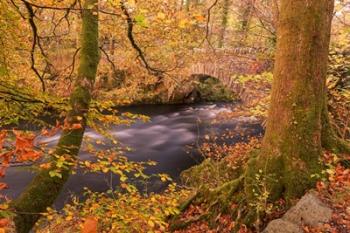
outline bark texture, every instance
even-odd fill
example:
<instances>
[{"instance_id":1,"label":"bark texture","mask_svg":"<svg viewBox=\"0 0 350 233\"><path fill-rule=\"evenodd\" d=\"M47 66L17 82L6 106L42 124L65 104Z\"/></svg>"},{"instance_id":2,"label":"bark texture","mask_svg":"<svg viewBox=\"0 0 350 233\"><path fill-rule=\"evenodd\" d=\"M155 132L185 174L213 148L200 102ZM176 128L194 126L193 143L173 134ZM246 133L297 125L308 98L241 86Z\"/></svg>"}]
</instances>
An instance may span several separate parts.
<instances>
[{"instance_id":1,"label":"bark texture","mask_svg":"<svg viewBox=\"0 0 350 233\"><path fill-rule=\"evenodd\" d=\"M68 159L72 160L76 160L82 141L86 124L86 116L90 105L92 88L94 84L99 61L98 30L98 0L85 0L82 21L82 30L80 38L81 47L80 62L78 70L78 75L75 86L70 98L71 109L66 119L67 128L63 130L62 134L59 141L54 154L58 156L64 156ZM51 169L40 171L18 199L13 202L12 206L17 213L14 219L18 233L28 233L39 218L41 213L45 212L47 207L51 206L54 202L68 178L72 167L61 169L62 178L56 177L50 177L49 172L57 168L54 165ZM75 124L80 124L82 128L77 128L71 127Z\"/></svg>"},{"instance_id":2,"label":"bark texture","mask_svg":"<svg viewBox=\"0 0 350 233\"><path fill-rule=\"evenodd\" d=\"M232 175L231 180L214 189L203 185L191 202L206 205L210 210L199 216L215 222L218 213L227 212L246 225L259 225L260 214L265 214L263 209L259 209L258 205L264 205L267 209L267 204L283 198L290 204L293 199L301 197L309 189L315 186L317 176L312 176L321 173L323 167L321 157L323 148L344 151L348 146L338 139L331 127L329 121L326 97L327 92L326 83L331 26L334 4L334 0L281 0L278 31L278 35L274 74L274 80L266 131L261 148L253 152L244 169L242 176ZM232 203L238 204L237 208L232 208ZM174 217L174 225L178 223L178 219Z\"/></svg>"},{"instance_id":3,"label":"bark texture","mask_svg":"<svg viewBox=\"0 0 350 233\"><path fill-rule=\"evenodd\" d=\"M272 200L284 196L287 200L302 196L306 190L314 185L315 181L312 177L313 174L319 173L322 168L320 161L322 150L322 115L324 111L326 88L325 82L326 78L331 25L334 2L330 0L282 0L279 19L276 58L271 104L267 124L267 128L260 154L256 159L252 159L248 165L245 182L247 196L253 198L254 177L259 168L268 177L268 188Z\"/></svg>"}]
</instances>

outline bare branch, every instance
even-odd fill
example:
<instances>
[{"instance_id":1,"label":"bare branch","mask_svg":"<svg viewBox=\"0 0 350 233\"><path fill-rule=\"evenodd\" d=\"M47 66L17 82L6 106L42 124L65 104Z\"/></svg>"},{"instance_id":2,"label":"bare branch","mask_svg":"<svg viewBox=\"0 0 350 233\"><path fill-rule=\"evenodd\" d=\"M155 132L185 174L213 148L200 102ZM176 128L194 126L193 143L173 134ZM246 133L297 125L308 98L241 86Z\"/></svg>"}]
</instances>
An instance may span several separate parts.
<instances>
[{"instance_id":1,"label":"bare branch","mask_svg":"<svg viewBox=\"0 0 350 233\"><path fill-rule=\"evenodd\" d=\"M138 55L146 69L148 70L150 74L155 76L162 80L163 76L163 75L165 71L154 68L151 66L149 64L141 48L139 47L134 38L133 32L134 26L134 21L131 17L129 13L127 8L125 6L124 1L121 1L120 4L121 9L125 15L128 27L127 28L127 35L130 42L133 48L137 51Z\"/></svg>"},{"instance_id":2,"label":"bare branch","mask_svg":"<svg viewBox=\"0 0 350 233\"><path fill-rule=\"evenodd\" d=\"M205 41L207 41L210 47L214 50L214 49L211 43L209 38L210 30L210 26L209 26L211 19L211 12L214 7L218 4L219 0L215 0L213 4L208 8L207 13L206 31L205 37L204 38L202 42L201 42L199 47L202 46Z\"/></svg>"},{"instance_id":3,"label":"bare branch","mask_svg":"<svg viewBox=\"0 0 350 233\"><path fill-rule=\"evenodd\" d=\"M23 0L23 2L27 10L29 16L28 20L32 30L33 38L31 50L31 68L36 75L39 79L42 85L42 91L45 92L46 88L43 76L41 76L39 72L36 68L35 63L35 50L37 45L39 44L39 46L42 53L44 51L38 42L38 32L37 27L34 21L34 17L35 15L32 7L30 4Z\"/></svg>"},{"instance_id":4,"label":"bare branch","mask_svg":"<svg viewBox=\"0 0 350 233\"><path fill-rule=\"evenodd\" d=\"M73 56L72 64L68 67L66 68L71 68L71 69L70 73L68 77L72 82L71 77L75 69L75 65L76 57L81 48L78 48L75 52Z\"/></svg>"},{"instance_id":5,"label":"bare branch","mask_svg":"<svg viewBox=\"0 0 350 233\"><path fill-rule=\"evenodd\" d=\"M105 56L107 60L110 64L112 68L113 72L115 75L117 74L116 67L114 63L110 58L107 52L104 50L102 46L100 47L99 47L102 52Z\"/></svg>"}]
</instances>

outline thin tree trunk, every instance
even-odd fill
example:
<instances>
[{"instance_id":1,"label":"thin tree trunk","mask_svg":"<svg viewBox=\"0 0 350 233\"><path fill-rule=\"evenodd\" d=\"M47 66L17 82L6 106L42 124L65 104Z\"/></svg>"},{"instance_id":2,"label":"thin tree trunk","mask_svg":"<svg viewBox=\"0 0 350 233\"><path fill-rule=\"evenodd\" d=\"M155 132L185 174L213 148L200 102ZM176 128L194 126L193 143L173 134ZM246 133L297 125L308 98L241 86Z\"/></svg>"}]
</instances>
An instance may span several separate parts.
<instances>
[{"instance_id":1,"label":"thin tree trunk","mask_svg":"<svg viewBox=\"0 0 350 233\"><path fill-rule=\"evenodd\" d=\"M66 123L68 127L64 129L57 146L54 154L57 156L65 156L67 160L75 160L80 149L86 125L86 117L90 104L92 88L94 84L99 61L98 30L98 0L85 0L82 19L81 46L80 62L78 70L78 75L75 86L70 98L71 109L66 119ZM45 212L47 207L51 206L54 202L68 178L72 167L61 169L62 178L56 177L50 177L49 172L57 168L54 165L51 169L40 171L18 199L14 201L12 205L17 214L14 219L18 233L28 233L40 216L40 213ZM80 128L70 127L74 125L81 124Z\"/></svg>"},{"instance_id":2,"label":"thin tree trunk","mask_svg":"<svg viewBox=\"0 0 350 233\"><path fill-rule=\"evenodd\" d=\"M229 10L230 4L230 0L225 0L224 3L222 15L221 30L218 45L219 49L220 48L224 47L225 39L225 35L227 27L228 22Z\"/></svg>"},{"instance_id":3,"label":"thin tree trunk","mask_svg":"<svg viewBox=\"0 0 350 233\"><path fill-rule=\"evenodd\" d=\"M282 0L278 31L278 38L271 104L266 131L261 152L257 158L251 160L248 166L245 187L248 195L252 198L254 185L254 177L259 169L269 177L268 190L269 188L272 200L283 196L288 200L303 195L305 190L313 186L316 180L312 178L313 174L319 173L322 167L319 161L322 153L322 114L324 110L324 99L326 92L325 81L326 77L331 25L334 2L330 0L300 0L296 1Z\"/></svg>"},{"instance_id":4,"label":"thin tree trunk","mask_svg":"<svg viewBox=\"0 0 350 233\"><path fill-rule=\"evenodd\" d=\"M239 42L243 45L245 42L248 36L249 29L253 12L255 4L255 0L247 0L242 4L244 4L242 8L243 8L242 11L241 30L241 42Z\"/></svg>"},{"instance_id":5,"label":"thin tree trunk","mask_svg":"<svg viewBox=\"0 0 350 233\"><path fill-rule=\"evenodd\" d=\"M184 0L181 0L180 3L179 11L180 9L180 12L183 8L184 4Z\"/></svg>"},{"instance_id":6,"label":"thin tree trunk","mask_svg":"<svg viewBox=\"0 0 350 233\"><path fill-rule=\"evenodd\" d=\"M186 10L189 11L190 10L191 0L186 0Z\"/></svg>"}]
</instances>

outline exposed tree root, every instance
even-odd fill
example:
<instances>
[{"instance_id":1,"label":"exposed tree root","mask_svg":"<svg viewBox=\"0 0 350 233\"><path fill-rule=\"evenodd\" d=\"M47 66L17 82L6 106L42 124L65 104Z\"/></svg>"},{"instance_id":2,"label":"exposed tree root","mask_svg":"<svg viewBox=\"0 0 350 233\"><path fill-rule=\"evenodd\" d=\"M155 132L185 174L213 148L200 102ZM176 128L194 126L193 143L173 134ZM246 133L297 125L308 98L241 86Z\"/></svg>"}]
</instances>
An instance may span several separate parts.
<instances>
[{"instance_id":1,"label":"exposed tree root","mask_svg":"<svg viewBox=\"0 0 350 233\"><path fill-rule=\"evenodd\" d=\"M176 230L185 228L194 223L201 221L205 221L214 227L217 223L217 217L221 214L226 214L231 216L232 220L236 222L236 227L240 227L243 224L252 227L258 225L260 218L265 216L263 204L266 208L268 203L272 203L281 198L287 199L291 199L302 196L305 190L288 190L295 184L292 182L302 182L303 187L308 188L313 187L315 180L304 183L303 180L306 173L296 173L292 175L298 181L292 181L283 177L285 175L289 176L289 173L285 173L284 156L266 156L266 152L256 151L251 154L251 158L246 165L240 177L224 183L218 187L214 188L210 188L204 184L199 188L197 192L181 205L180 210L183 214L191 205L200 206L204 209L204 213L194 217L181 219L181 212L178 216L174 216L171 221L171 230Z\"/></svg>"},{"instance_id":2,"label":"exposed tree root","mask_svg":"<svg viewBox=\"0 0 350 233\"><path fill-rule=\"evenodd\" d=\"M236 201L241 200L236 194L239 194L243 187L243 176L231 181L226 183L221 186L214 189L209 189L203 186L198 192L183 203L180 207L180 211L183 212L192 204L199 205L204 204L206 208L206 211L198 216L189 219L183 220L179 219L180 215L174 216L171 220L171 231L182 229L187 227L190 225L199 221L205 220L209 222L214 222L212 221L220 212L225 212L229 213L231 204Z\"/></svg>"},{"instance_id":3,"label":"exposed tree root","mask_svg":"<svg viewBox=\"0 0 350 233\"><path fill-rule=\"evenodd\" d=\"M350 162L349 158L344 157L344 155L350 155L350 144L345 140L339 137L338 136L335 131L331 126L328 114L327 113L323 113L322 124L322 144L323 148L333 153L340 155L340 159L339 163L343 166L347 168L349 168L350 166Z\"/></svg>"},{"instance_id":4,"label":"exposed tree root","mask_svg":"<svg viewBox=\"0 0 350 233\"><path fill-rule=\"evenodd\" d=\"M337 154L350 154L350 144L346 141L340 138L335 131L331 125L328 111L328 107L326 103L323 109L321 119L322 117L322 134L321 132L322 138L321 137L322 143L322 147L325 149ZM327 100L324 102L327 103Z\"/></svg>"},{"instance_id":5,"label":"exposed tree root","mask_svg":"<svg viewBox=\"0 0 350 233\"><path fill-rule=\"evenodd\" d=\"M332 130L334 129L324 129L324 131L322 135L322 144L323 148L337 154L343 155L341 154L350 154L350 145L346 140L342 139L336 135L336 133Z\"/></svg>"},{"instance_id":6,"label":"exposed tree root","mask_svg":"<svg viewBox=\"0 0 350 233\"><path fill-rule=\"evenodd\" d=\"M193 224L200 221L204 220L209 216L207 215L209 214L205 213L190 219L184 220L186 221L176 220L172 220L170 228L170 231L174 231L187 228L188 227L192 224Z\"/></svg>"}]
</instances>

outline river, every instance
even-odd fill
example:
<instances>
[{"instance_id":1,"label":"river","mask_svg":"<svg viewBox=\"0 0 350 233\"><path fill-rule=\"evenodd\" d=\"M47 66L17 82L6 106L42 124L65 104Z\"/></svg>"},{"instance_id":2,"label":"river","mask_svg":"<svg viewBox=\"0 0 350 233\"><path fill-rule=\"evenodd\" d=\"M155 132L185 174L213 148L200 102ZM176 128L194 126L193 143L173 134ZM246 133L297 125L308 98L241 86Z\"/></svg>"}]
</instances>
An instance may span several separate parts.
<instances>
[{"instance_id":1,"label":"river","mask_svg":"<svg viewBox=\"0 0 350 233\"><path fill-rule=\"evenodd\" d=\"M263 129L258 122L254 118L244 117L238 117L229 121L213 124L210 123L219 113L224 112L235 111L235 104L219 104L171 105L144 105L131 107L121 108L121 111L147 115L151 118L149 122L137 122L129 126L115 126L110 129L110 133L115 136L124 145L133 149L125 154L131 161L146 161L151 160L157 162L157 165L147 168L147 174L167 173L177 181L180 173L184 170L201 162L203 159L200 153L196 150L196 146L205 140L205 135L212 134L220 135L229 130L234 130L238 133L233 137L220 143L227 143L232 144L241 141L247 140L248 137L262 134ZM98 192L103 192L109 189L110 185L110 174L85 173L78 170L76 174L70 177L63 190L56 202L55 206L59 208L70 199L71 194L81 196L85 187ZM3 191L4 194L11 198L16 198L33 178L35 174L30 168L21 166L9 168L3 181L9 185L9 189ZM49 147L54 147L59 138L59 134L52 137L39 139L36 143L41 143L45 142ZM85 138L92 138L98 140L103 140L103 137L90 129L86 129ZM162 190L163 187L159 181L155 181L150 185L149 190L157 192ZM90 155L82 150L79 155L81 159L90 159ZM109 144L103 145L94 144L97 147L105 148L113 145Z\"/></svg>"}]
</instances>

